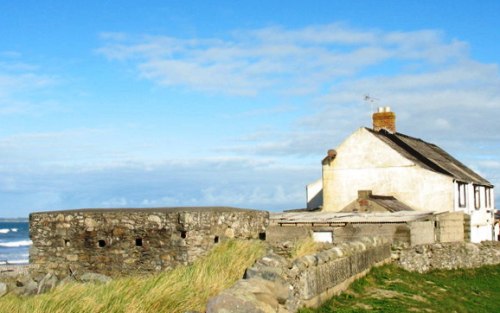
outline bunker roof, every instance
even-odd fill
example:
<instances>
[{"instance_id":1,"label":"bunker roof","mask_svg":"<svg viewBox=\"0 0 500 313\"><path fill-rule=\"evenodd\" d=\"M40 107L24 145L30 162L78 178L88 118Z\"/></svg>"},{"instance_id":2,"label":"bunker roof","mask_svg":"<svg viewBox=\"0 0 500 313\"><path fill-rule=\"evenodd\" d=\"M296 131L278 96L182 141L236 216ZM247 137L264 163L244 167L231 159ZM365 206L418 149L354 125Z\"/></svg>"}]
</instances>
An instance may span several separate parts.
<instances>
[{"instance_id":1,"label":"bunker roof","mask_svg":"<svg viewBox=\"0 0 500 313\"><path fill-rule=\"evenodd\" d=\"M181 212L266 212L264 211L256 210L222 206L219 207L215 206L208 206L204 207L203 206L199 207L167 207L145 208L87 208L67 210L50 211L34 212L31 214L63 214L86 213L117 213L152 212L170 213Z\"/></svg>"}]
</instances>

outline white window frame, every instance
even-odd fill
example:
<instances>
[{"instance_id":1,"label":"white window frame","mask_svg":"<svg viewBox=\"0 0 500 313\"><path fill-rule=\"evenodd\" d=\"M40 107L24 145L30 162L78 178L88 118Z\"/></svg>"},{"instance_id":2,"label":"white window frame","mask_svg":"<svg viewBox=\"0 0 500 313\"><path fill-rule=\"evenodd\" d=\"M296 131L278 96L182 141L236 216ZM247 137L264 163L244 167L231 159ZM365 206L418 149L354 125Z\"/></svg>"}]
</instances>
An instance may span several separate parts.
<instances>
[{"instance_id":1,"label":"white window frame","mask_svg":"<svg viewBox=\"0 0 500 313\"><path fill-rule=\"evenodd\" d=\"M458 207L461 208L467 208L467 183L459 182L457 182L458 196Z\"/></svg>"},{"instance_id":2,"label":"white window frame","mask_svg":"<svg viewBox=\"0 0 500 313\"><path fill-rule=\"evenodd\" d=\"M491 208L492 204L491 197L492 196L491 194L492 188L488 187L484 187L485 191L485 207L487 208Z\"/></svg>"},{"instance_id":3,"label":"white window frame","mask_svg":"<svg viewBox=\"0 0 500 313\"><path fill-rule=\"evenodd\" d=\"M474 206L476 210L479 210L481 207L481 193L480 186L478 185L473 185L474 195Z\"/></svg>"}]
</instances>

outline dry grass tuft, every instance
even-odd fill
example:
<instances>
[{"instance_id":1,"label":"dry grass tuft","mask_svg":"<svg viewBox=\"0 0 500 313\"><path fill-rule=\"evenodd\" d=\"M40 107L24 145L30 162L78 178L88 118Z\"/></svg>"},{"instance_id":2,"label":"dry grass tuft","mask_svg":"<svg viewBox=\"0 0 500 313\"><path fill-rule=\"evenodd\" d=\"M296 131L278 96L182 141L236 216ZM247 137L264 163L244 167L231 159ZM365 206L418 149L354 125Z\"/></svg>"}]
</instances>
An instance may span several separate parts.
<instances>
[{"instance_id":1,"label":"dry grass tuft","mask_svg":"<svg viewBox=\"0 0 500 313\"><path fill-rule=\"evenodd\" d=\"M173 270L152 276L144 277L137 276L117 279L107 284L81 284L77 283L60 286L49 293L37 296L20 298L13 295L8 295L0 299L0 312L25 313L81 313L124 312L128 313L157 312L182 313L190 310L203 311L208 298L229 287L242 277L245 269L252 265L254 261L264 255L265 249L263 242L253 241L232 241L222 243L216 247L205 257L198 260L191 265L178 267Z\"/></svg>"},{"instance_id":2,"label":"dry grass tuft","mask_svg":"<svg viewBox=\"0 0 500 313\"><path fill-rule=\"evenodd\" d=\"M317 253L317 252L331 248L333 245L329 243L315 242L312 238L308 237L309 238L301 239L299 240L294 243L294 246L291 252L291 258L298 258L303 256Z\"/></svg>"}]
</instances>

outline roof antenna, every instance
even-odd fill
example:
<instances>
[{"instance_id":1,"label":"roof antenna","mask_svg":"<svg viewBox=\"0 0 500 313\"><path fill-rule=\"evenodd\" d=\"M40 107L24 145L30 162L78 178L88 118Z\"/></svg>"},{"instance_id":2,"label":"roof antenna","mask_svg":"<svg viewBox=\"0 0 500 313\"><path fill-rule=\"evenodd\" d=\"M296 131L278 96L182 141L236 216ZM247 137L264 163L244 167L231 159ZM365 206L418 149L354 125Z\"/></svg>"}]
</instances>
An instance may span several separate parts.
<instances>
[{"instance_id":1,"label":"roof antenna","mask_svg":"<svg viewBox=\"0 0 500 313\"><path fill-rule=\"evenodd\" d=\"M373 105L373 103L380 100L380 99L373 97L368 94L365 94L364 97L364 101L369 102L371 105L371 111L374 112Z\"/></svg>"}]
</instances>

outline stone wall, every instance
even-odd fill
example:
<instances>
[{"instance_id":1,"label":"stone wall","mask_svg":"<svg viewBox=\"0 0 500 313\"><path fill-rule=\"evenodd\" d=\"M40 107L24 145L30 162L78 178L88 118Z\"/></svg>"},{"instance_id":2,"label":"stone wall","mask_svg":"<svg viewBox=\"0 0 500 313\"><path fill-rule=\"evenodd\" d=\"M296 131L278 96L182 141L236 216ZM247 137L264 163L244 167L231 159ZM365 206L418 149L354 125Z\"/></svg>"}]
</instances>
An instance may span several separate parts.
<instances>
[{"instance_id":1,"label":"stone wall","mask_svg":"<svg viewBox=\"0 0 500 313\"><path fill-rule=\"evenodd\" d=\"M421 273L436 269L474 268L486 265L500 264L500 242L496 241L484 242L480 244L459 242L451 243L439 243L428 245L422 245L414 247L410 249L399 251L399 257L398 264L406 270L419 272Z\"/></svg>"},{"instance_id":2,"label":"stone wall","mask_svg":"<svg viewBox=\"0 0 500 313\"><path fill-rule=\"evenodd\" d=\"M265 230L269 221L269 212L222 207L212 207L210 208L167 208L145 209L95 209L34 213L30 215L30 236L33 243L30 253L30 261L38 271L54 273L59 277L86 272L95 272L113 276L158 271L191 262L206 252L213 246L226 238L265 239Z\"/></svg>"},{"instance_id":3,"label":"stone wall","mask_svg":"<svg viewBox=\"0 0 500 313\"><path fill-rule=\"evenodd\" d=\"M279 312L295 312L302 307L317 307L328 299L346 289L350 283L366 274L372 266L391 261L391 249L390 244L386 239L373 237L342 244L330 249L315 254L302 257L292 261L275 254L270 254L257 261L253 267L247 269L244 279L237 282L234 286L209 300L206 313L236 313L251 312L256 313Z\"/></svg>"}]
</instances>

